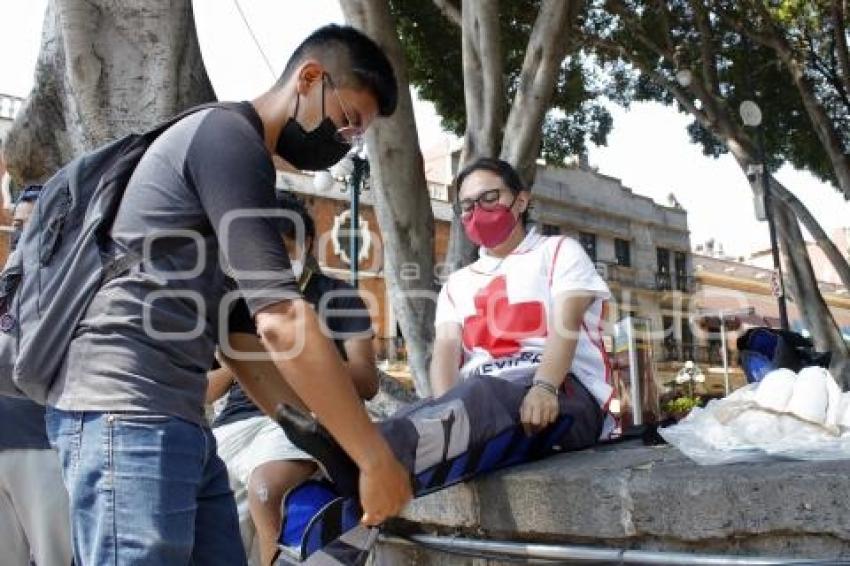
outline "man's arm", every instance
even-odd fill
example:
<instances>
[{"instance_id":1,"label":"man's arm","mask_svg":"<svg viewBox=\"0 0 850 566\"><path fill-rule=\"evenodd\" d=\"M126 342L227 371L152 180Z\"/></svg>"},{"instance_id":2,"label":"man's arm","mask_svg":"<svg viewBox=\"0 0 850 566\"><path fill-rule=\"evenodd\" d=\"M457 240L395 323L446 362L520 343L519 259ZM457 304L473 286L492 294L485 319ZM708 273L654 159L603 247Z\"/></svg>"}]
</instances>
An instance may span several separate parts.
<instances>
[{"instance_id":1,"label":"man's arm","mask_svg":"<svg viewBox=\"0 0 850 566\"><path fill-rule=\"evenodd\" d=\"M264 345L274 358L275 365L295 392L311 410L358 466L360 470L360 495L364 513L363 522L369 525L376 525L399 513L412 496L409 472L402 467L375 425L371 421L334 345L323 334L316 314L305 301L298 299L277 303L261 309L254 319Z\"/></svg>"},{"instance_id":2,"label":"man's arm","mask_svg":"<svg viewBox=\"0 0 850 566\"><path fill-rule=\"evenodd\" d=\"M433 396L438 397L444 394L456 384L458 368L462 353L461 328L458 324L451 322L440 323L436 328L436 333L430 369L430 377Z\"/></svg>"},{"instance_id":3,"label":"man's arm","mask_svg":"<svg viewBox=\"0 0 850 566\"><path fill-rule=\"evenodd\" d=\"M257 335L240 332L231 332L228 337L230 349L236 352L247 354L256 359L243 359L238 355L230 357L220 352L222 365L235 375L246 394L265 414L273 416L279 404L288 404L306 412L310 412L304 403L295 393L280 373L277 367L268 356L265 348Z\"/></svg>"},{"instance_id":4,"label":"man's arm","mask_svg":"<svg viewBox=\"0 0 850 566\"><path fill-rule=\"evenodd\" d=\"M208 383L205 401L207 404L211 404L223 396L229 389L233 382L233 374L227 367L221 367L210 371L207 374Z\"/></svg>"},{"instance_id":5,"label":"man's arm","mask_svg":"<svg viewBox=\"0 0 850 566\"><path fill-rule=\"evenodd\" d=\"M377 394L379 383L375 359L375 355L371 337L359 337L345 340L343 344L347 359L346 365L359 395L363 399L371 399Z\"/></svg>"}]
</instances>

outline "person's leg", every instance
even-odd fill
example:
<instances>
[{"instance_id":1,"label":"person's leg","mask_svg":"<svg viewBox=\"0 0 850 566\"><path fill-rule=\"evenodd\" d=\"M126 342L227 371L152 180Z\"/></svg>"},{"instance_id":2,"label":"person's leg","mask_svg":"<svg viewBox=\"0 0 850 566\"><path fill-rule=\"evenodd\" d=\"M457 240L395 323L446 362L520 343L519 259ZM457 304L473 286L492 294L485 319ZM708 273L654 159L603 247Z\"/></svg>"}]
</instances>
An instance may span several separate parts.
<instances>
[{"instance_id":1,"label":"person's leg","mask_svg":"<svg viewBox=\"0 0 850 566\"><path fill-rule=\"evenodd\" d=\"M88 566L115 565L127 566L156 564L160 566L186 566L190 561L193 547L198 492L202 479L205 456L205 437L200 426L170 416L151 414L111 414L91 412L71 412L49 409L47 417L49 438L58 449L71 510L74 556L76 563Z\"/></svg>"},{"instance_id":2,"label":"person's leg","mask_svg":"<svg viewBox=\"0 0 850 566\"><path fill-rule=\"evenodd\" d=\"M0 452L0 547L2 551L4 564L8 562L8 566L28 566L30 557L29 550L24 533L19 521L16 509L11 499L6 480L10 479L13 472L11 467L14 462L14 456L10 451Z\"/></svg>"},{"instance_id":3,"label":"person's leg","mask_svg":"<svg viewBox=\"0 0 850 566\"><path fill-rule=\"evenodd\" d=\"M308 479L316 472L317 466L313 461L273 461L262 464L252 472L248 485L248 497L250 512L259 538L261 565L269 566L277 550L277 542L280 535L282 519L281 508L284 495L291 489Z\"/></svg>"},{"instance_id":4,"label":"person's leg","mask_svg":"<svg viewBox=\"0 0 850 566\"><path fill-rule=\"evenodd\" d=\"M217 454L215 437L209 429L203 429L203 440L201 446L204 450L202 482L197 493L197 510L194 523L194 540L191 555L191 564L215 566L247 566L246 552L240 535L238 515L225 464Z\"/></svg>"},{"instance_id":5,"label":"person's leg","mask_svg":"<svg viewBox=\"0 0 850 566\"><path fill-rule=\"evenodd\" d=\"M557 421L538 434L526 437L519 416L519 409L531 385L532 376L522 376L509 380L476 375L461 382L440 398L427 400L407 407L380 424L382 432L399 459L415 476L414 491L417 497L497 469L537 459L556 452L581 449L594 443L601 432L602 414L598 404L576 378L572 378L567 392L559 392L560 415Z\"/></svg>"},{"instance_id":6,"label":"person's leg","mask_svg":"<svg viewBox=\"0 0 850 566\"><path fill-rule=\"evenodd\" d=\"M46 413L47 432L51 443L58 453L62 477L69 499L69 514L74 560L76 564L94 565L115 563L114 552L109 552L114 546L111 529L106 529L113 521L111 491L105 489L104 471L106 459L102 447L102 424L100 414L92 414L87 417L85 413L64 411L48 407Z\"/></svg>"},{"instance_id":7,"label":"person's leg","mask_svg":"<svg viewBox=\"0 0 850 566\"><path fill-rule=\"evenodd\" d=\"M217 453L226 466L230 485L236 505L242 543L248 557L248 561L251 566L257 566L259 562L259 546L256 540L256 532L249 508L247 481L250 475L250 454L253 440L262 425L256 420L252 418L238 421L221 426L212 429L216 440Z\"/></svg>"},{"instance_id":8,"label":"person's leg","mask_svg":"<svg viewBox=\"0 0 850 566\"><path fill-rule=\"evenodd\" d=\"M14 450L16 461L14 473L9 479L11 486L11 497L36 566L47 565L70 566L72 557L67 493L62 482L58 456L56 451L45 449Z\"/></svg>"}]
</instances>

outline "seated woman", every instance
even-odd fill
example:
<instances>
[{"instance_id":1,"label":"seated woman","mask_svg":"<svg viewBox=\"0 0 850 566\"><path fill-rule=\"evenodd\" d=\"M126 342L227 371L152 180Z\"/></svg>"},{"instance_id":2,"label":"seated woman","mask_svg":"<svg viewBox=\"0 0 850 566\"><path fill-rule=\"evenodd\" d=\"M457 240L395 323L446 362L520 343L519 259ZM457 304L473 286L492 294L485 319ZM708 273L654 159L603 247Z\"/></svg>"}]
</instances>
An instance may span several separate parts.
<instances>
[{"instance_id":1,"label":"seated woman","mask_svg":"<svg viewBox=\"0 0 850 566\"><path fill-rule=\"evenodd\" d=\"M317 467L310 455L293 445L280 427L254 404L235 380L234 371L245 371L238 362L225 362L225 367L210 372L206 403L211 403L228 393L226 404L213 423L213 431L217 441L219 454L227 466L239 513L243 541L251 563L270 564L277 551L277 540L281 527L281 504L284 496L289 490L315 474ZM377 391L377 376L372 345L371 319L365 305L355 290L346 283L322 274L310 253L315 236L314 224L302 202L289 194L283 194L278 198L281 209L291 212L304 225L304 243L300 246L296 240L296 230L293 222L284 221L283 238L293 263L293 270L305 299L317 308L319 317L349 368L356 389L362 398L371 398ZM236 303L228 323L231 347L237 349L258 350L256 330L243 300ZM251 371L255 374L264 366L254 365Z\"/></svg>"},{"instance_id":2,"label":"seated woman","mask_svg":"<svg viewBox=\"0 0 850 566\"><path fill-rule=\"evenodd\" d=\"M493 159L478 159L457 175L458 199L455 207L471 240L481 247L479 260L451 275L438 296L435 339L431 370L434 397L409 405L378 425L400 462L410 471L414 494L418 497L499 468L534 460L559 452L586 448L614 431L614 421L606 409L613 392L601 332L609 290L579 243L567 237L545 237L525 228L530 195L509 163ZM341 497L332 505L316 504L314 518L292 539L301 541L300 556L331 556L336 564L363 565L376 534L360 524L355 489L340 489L356 476L356 466L329 440L314 440L331 457L321 458ZM297 508L310 494L309 488L295 490L286 501L287 508ZM310 435L292 435L299 442Z\"/></svg>"},{"instance_id":3,"label":"seated woman","mask_svg":"<svg viewBox=\"0 0 850 566\"><path fill-rule=\"evenodd\" d=\"M586 414L604 416L612 391L609 366L601 335L609 289L580 245L572 238L557 236L546 237L526 228L530 194L516 172L507 162L494 159L478 159L459 173L456 182L458 195L455 207L469 238L480 247L479 260L451 274L439 295L436 318L436 338L431 368L431 380L435 397L446 393L460 381L475 376L518 382L528 387L517 416L527 434L541 432L569 412L573 429L557 448L565 450L584 447L611 432L614 419L578 418Z\"/></svg>"}]
</instances>

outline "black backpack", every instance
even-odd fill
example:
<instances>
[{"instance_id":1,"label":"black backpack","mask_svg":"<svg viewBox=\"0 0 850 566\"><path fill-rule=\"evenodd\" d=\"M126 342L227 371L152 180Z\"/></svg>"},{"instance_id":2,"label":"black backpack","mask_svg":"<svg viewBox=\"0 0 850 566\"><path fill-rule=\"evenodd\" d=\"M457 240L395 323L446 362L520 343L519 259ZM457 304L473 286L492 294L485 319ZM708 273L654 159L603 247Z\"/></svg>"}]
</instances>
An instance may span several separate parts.
<instances>
[{"instance_id":1,"label":"black backpack","mask_svg":"<svg viewBox=\"0 0 850 566\"><path fill-rule=\"evenodd\" d=\"M748 330L737 339L737 346L739 357L739 362L747 378L750 383L760 381L768 373L774 369L781 368L786 368L796 372L807 366L817 366L828 368L831 360L831 352L817 352L812 341L798 333L786 330L763 327L757 327Z\"/></svg>"},{"instance_id":2,"label":"black backpack","mask_svg":"<svg viewBox=\"0 0 850 566\"><path fill-rule=\"evenodd\" d=\"M110 250L110 232L127 184L139 161L153 141L172 125L196 111L211 108L237 108L235 103L211 103L192 108L141 134L130 134L71 161L46 182L15 250L0 275L0 394L27 397L44 404L78 325L96 292L105 282L127 270L142 259L129 253L116 257Z\"/></svg>"}]
</instances>

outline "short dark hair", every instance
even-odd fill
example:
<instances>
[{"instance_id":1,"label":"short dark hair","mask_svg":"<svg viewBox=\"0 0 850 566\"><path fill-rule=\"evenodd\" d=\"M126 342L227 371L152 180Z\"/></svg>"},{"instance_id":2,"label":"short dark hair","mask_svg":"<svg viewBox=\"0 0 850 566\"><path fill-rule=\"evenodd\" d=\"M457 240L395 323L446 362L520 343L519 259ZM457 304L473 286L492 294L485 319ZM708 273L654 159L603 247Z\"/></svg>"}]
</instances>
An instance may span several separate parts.
<instances>
[{"instance_id":1,"label":"short dark hair","mask_svg":"<svg viewBox=\"0 0 850 566\"><path fill-rule=\"evenodd\" d=\"M460 188L464 180L472 173L478 171L487 171L499 176L506 187L515 195L521 192L530 190L523 183L519 175L513 166L509 163L503 160L494 158L482 157L465 166L457 175L454 183L455 189L456 199L459 199ZM521 218L524 225L528 223L530 219L529 212L529 206L522 213Z\"/></svg>"},{"instance_id":2,"label":"short dark hair","mask_svg":"<svg viewBox=\"0 0 850 566\"><path fill-rule=\"evenodd\" d=\"M391 116L397 107L398 91L396 76L389 60L379 45L362 32L352 27L330 24L315 30L294 51L275 87L280 87L286 82L297 67L308 57L314 57L326 67L337 66L339 76L332 77L336 85L359 89L366 89L376 98L380 116ZM347 60L340 57L341 52L347 56Z\"/></svg>"},{"instance_id":3,"label":"short dark hair","mask_svg":"<svg viewBox=\"0 0 850 566\"><path fill-rule=\"evenodd\" d=\"M308 210L303 200L294 193L287 191L277 191L276 196L277 204L280 209L292 212L299 216L304 228L304 234L305 238L310 240L311 248L316 236L316 230L314 221ZM282 217L280 225L280 229L283 236L293 240L297 238L298 231L295 224L291 218L287 217Z\"/></svg>"}]
</instances>

